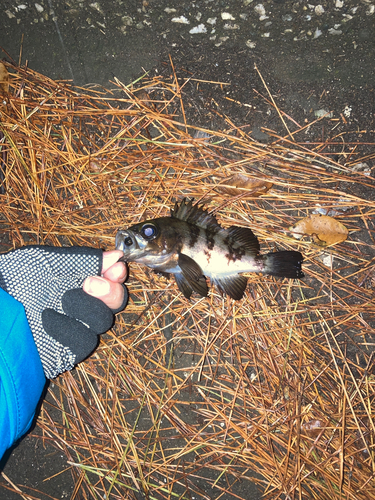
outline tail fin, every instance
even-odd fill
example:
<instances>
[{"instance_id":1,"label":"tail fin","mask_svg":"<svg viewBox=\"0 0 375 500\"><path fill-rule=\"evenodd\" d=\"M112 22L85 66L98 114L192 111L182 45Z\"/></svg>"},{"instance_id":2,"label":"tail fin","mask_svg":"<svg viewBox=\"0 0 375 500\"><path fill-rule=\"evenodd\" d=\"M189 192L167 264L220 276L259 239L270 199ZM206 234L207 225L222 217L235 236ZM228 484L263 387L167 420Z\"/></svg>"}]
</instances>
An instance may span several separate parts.
<instances>
[{"instance_id":1,"label":"tail fin","mask_svg":"<svg viewBox=\"0 0 375 500\"><path fill-rule=\"evenodd\" d=\"M301 269L301 265L303 261L303 257L301 253L296 251L281 251L264 255L263 258L264 267L263 272L270 275L289 278L303 278L304 275Z\"/></svg>"}]
</instances>

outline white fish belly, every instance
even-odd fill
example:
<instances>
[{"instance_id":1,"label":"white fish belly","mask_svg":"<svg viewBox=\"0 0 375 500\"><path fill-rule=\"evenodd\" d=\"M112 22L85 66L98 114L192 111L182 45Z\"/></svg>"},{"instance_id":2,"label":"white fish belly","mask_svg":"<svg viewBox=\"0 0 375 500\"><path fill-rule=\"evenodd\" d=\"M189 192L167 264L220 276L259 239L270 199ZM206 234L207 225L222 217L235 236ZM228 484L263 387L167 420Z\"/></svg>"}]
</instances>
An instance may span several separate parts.
<instances>
[{"instance_id":1,"label":"white fish belly","mask_svg":"<svg viewBox=\"0 0 375 500\"><path fill-rule=\"evenodd\" d=\"M198 241L191 249L185 244L181 252L192 258L201 268L204 275L209 277L218 276L224 276L238 273L249 272L261 272L260 265L256 262L254 257L245 253L241 258L235 259L231 258L228 250L224 250L225 246L224 242L219 239L215 235L215 244L213 249L211 251L207 246L206 241L201 241L200 237Z\"/></svg>"}]
</instances>

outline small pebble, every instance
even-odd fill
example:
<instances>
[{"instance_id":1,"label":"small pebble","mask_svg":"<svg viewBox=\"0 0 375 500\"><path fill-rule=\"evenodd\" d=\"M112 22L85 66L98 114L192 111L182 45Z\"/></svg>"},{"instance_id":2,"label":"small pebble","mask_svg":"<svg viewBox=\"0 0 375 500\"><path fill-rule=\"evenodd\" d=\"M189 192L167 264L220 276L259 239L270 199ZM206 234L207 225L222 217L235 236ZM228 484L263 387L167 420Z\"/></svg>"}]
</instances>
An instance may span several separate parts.
<instances>
[{"instance_id":1,"label":"small pebble","mask_svg":"<svg viewBox=\"0 0 375 500\"><path fill-rule=\"evenodd\" d=\"M201 24L193 28L188 32L191 34L195 34L206 33L207 31L207 30L204 24Z\"/></svg>"},{"instance_id":2,"label":"small pebble","mask_svg":"<svg viewBox=\"0 0 375 500\"><path fill-rule=\"evenodd\" d=\"M179 17L175 17L170 21L177 23L186 24L190 24L190 22L185 16L181 16Z\"/></svg>"}]
</instances>

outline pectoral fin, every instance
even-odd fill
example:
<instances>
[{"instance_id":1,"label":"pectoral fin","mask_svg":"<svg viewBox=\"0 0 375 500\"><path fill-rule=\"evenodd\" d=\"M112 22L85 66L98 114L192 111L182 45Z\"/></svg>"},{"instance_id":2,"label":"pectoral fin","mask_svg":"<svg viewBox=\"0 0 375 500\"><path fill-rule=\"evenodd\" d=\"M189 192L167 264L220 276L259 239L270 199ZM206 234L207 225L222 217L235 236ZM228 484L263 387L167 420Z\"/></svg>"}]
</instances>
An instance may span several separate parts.
<instances>
[{"instance_id":1,"label":"pectoral fin","mask_svg":"<svg viewBox=\"0 0 375 500\"><path fill-rule=\"evenodd\" d=\"M186 298L190 298L193 291L192 287L190 286L188 282L184 277L182 273L175 273L174 276L179 289L183 294Z\"/></svg>"},{"instance_id":2,"label":"pectoral fin","mask_svg":"<svg viewBox=\"0 0 375 500\"><path fill-rule=\"evenodd\" d=\"M179 254L178 260L178 264L181 269L183 277L187 282L191 289L198 293L200 295L204 297L208 295L208 290L206 280L202 273L200 266L191 258L184 254ZM180 289L184 294L186 296L183 290L181 288L176 278L176 280L178 285Z\"/></svg>"},{"instance_id":3,"label":"pectoral fin","mask_svg":"<svg viewBox=\"0 0 375 500\"><path fill-rule=\"evenodd\" d=\"M221 294L226 294L235 300L239 300L243 297L247 284L247 278L238 274L234 274L236 275L232 275L219 278L218 277L212 278L213 283L217 286Z\"/></svg>"}]
</instances>

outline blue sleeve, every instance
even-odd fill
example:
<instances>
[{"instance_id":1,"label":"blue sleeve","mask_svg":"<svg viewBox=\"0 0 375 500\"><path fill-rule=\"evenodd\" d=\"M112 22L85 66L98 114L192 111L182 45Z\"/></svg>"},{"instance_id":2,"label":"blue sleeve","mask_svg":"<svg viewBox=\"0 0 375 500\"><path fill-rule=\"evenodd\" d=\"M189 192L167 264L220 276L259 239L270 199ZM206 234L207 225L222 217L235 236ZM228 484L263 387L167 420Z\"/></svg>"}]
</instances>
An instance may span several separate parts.
<instances>
[{"instance_id":1,"label":"blue sleeve","mask_svg":"<svg viewBox=\"0 0 375 500\"><path fill-rule=\"evenodd\" d=\"M0 288L0 459L7 448L11 447L29 428L35 415L35 410L46 382L41 362L26 317L23 305Z\"/></svg>"}]
</instances>

